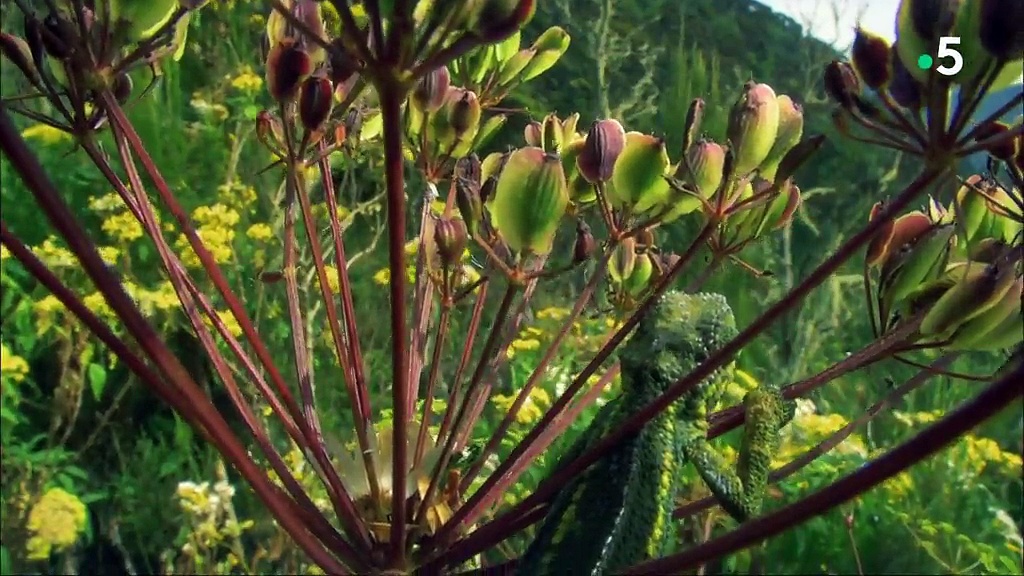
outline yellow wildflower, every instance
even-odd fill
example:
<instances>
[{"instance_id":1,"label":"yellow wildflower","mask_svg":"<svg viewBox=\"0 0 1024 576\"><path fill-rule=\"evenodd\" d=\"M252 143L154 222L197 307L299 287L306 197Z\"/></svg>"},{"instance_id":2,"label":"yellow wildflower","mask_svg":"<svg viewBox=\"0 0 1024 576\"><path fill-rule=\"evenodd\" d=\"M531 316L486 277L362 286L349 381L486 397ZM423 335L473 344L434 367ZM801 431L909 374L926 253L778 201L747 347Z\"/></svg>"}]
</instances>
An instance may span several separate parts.
<instances>
[{"instance_id":1,"label":"yellow wildflower","mask_svg":"<svg viewBox=\"0 0 1024 576\"><path fill-rule=\"evenodd\" d=\"M85 529L87 518L86 507L77 497L59 488L51 488L45 492L30 511L26 527L30 534L26 547L30 560L44 560L49 558L52 552L65 550L74 544Z\"/></svg>"},{"instance_id":2,"label":"yellow wildflower","mask_svg":"<svg viewBox=\"0 0 1024 576\"><path fill-rule=\"evenodd\" d=\"M246 232L246 236L255 241L266 241L273 237L273 231L269 225L262 223L254 224L249 227Z\"/></svg>"},{"instance_id":3,"label":"yellow wildflower","mask_svg":"<svg viewBox=\"0 0 1024 576\"><path fill-rule=\"evenodd\" d=\"M192 217L200 226L207 227L225 227L229 228L237 224L240 218L238 212L222 203L219 203L207 206L200 206L192 212Z\"/></svg>"},{"instance_id":4,"label":"yellow wildflower","mask_svg":"<svg viewBox=\"0 0 1024 576\"><path fill-rule=\"evenodd\" d=\"M544 389L539 387L534 387L530 392L515 415L515 420L521 424L529 424L538 420L543 415L544 409L550 405L551 401L550 397ZM493 395L492 402L501 412L507 413L511 408L518 394L506 395L499 395Z\"/></svg>"},{"instance_id":5,"label":"yellow wildflower","mask_svg":"<svg viewBox=\"0 0 1024 576\"><path fill-rule=\"evenodd\" d=\"M21 357L15 354L8 348L6 344L0 343L0 376L7 378L14 382L19 382L23 380L29 371L28 363Z\"/></svg>"},{"instance_id":6,"label":"yellow wildflower","mask_svg":"<svg viewBox=\"0 0 1024 576\"><path fill-rule=\"evenodd\" d=\"M125 206L123 199L115 192L111 192L101 196L91 197L89 201L89 209L95 212L110 212L122 210Z\"/></svg>"},{"instance_id":7,"label":"yellow wildflower","mask_svg":"<svg viewBox=\"0 0 1024 576\"><path fill-rule=\"evenodd\" d=\"M390 283L390 269L386 267L379 270L373 277L374 282L380 285L385 286Z\"/></svg>"},{"instance_id":8,"label":"yellow wildflower","mask_svg":"<svg viewBox=\"0 0 1024 576\"><path fill-rule=\"evenodd\" d=\"M6 246L0 246L0 261L8 260L7 259L11 256L9 251Z\"/></svg>"},{"instance_id":9,"label":"yellow wildflower","mask_svg":"<svg viewBox=\"0 0 1024 576\"><path fill-rule=\"evenodd\" d=\"M254 93L259 91L262 87L263 81L261 77L255 74L249 66L245 66L240 73L231 80L231 86L237 90L244 92Z\"/></svg>"},{"instance_id":10,"label":"yellow wildflower","mask_svg":"<svg viewBox=\"0 0 1024 576\"><path fill-rule=\"evenodd\" d=\"M570 309L562 307L548 307L537 311L536 316L539 320L544 320L548 319L557 321L563 319L569 315Z\"/></svg>"},{"instance_id":11,"label":"yellow wildflower","mask_svg":"<svg viewBox=\"0 0 1024 576\"><path fill-rule=\"evenodd\" d=\"M112 266L116 265L118 257L120 256L120 251L118 248L111 246L101 246L98 250L101 259L108 265Z\"/></svg>"},{"instance_id":12,"label":"yellow wildflower","mask_svg":"<svg viewBox=\"0 0 1024 576\"><path fill-rule=\"evenodd\" d=\"M116 316L113 311L109 306L103 294L99 292L95 292L82 299L82 303L95 314L102 318L112 319Z\"/></svg>"},{"instance_id":13,"label":"yellow wildflower","mask_svg":"<svg viewBox=\"0 0 1024 576\"><path fill-rule=\"evenodd\" d=\"M143 230L142 226L130 212L124 211L109 216L102 222L101 229L115 240L122 243L127 243L138 239L143 236Z\"/></svg>"},{"instance_id":14,"label":"yellow wildflower","mask_svg":"<svg viewBox=\"0 0 1024 576\"><path fill-rule=\"evenodd\" d=\"M325 275L326 273L329 288L332 293L339 293L340 291L338 279L338 271L336 267L328 265L325 265Z\"/></svg>"},{"instance_id":15,"label":"yellow wildflower","mask_svg":"<svg viewBox=\"0 0 1024 576\"><path fill-rule=\"evenodd\" d=\"M21 132L21 136L27 140L34 139L46 145L53 145L70 140L70 136L65 132L57 128L46 124L40 123L27 128Z\"/></svg>"},{"instance_id":16,"label":"yellow wildflower","mask_svg":"<svg viewBox=\"0 0 1024 576\"><path fill-rule=\"evenodd\" d=\"M517 338L511 342L506 352L507 359L512 359L518 351L538 350L541 346L541 343L538 339L530 337L525 338Z\"/></svg>"},{"instance_id":17,"label":"yellow wildflower","mask_svg":"<svg viewBox=\"0 0 1024 576\"><path fill-rule=\"evenodd\" d=\"M38 258L45 264L52 269L75 267L78 263L73 253L69 250L56 244L55 238L49 237L39 246L34 248L33 251Z\"/></svg>"},{"instance_id":18,"label":"yellow wildflower","mask_svg":"<svg viewBox=\"0 0 1024 576\"><path fill-rule=\"evenodd\" d=\"M229 311L217 311L218 317L230 334L234 337L239 337L242 333L242 329L234 315Z\"/></svg>"}]
</instances>

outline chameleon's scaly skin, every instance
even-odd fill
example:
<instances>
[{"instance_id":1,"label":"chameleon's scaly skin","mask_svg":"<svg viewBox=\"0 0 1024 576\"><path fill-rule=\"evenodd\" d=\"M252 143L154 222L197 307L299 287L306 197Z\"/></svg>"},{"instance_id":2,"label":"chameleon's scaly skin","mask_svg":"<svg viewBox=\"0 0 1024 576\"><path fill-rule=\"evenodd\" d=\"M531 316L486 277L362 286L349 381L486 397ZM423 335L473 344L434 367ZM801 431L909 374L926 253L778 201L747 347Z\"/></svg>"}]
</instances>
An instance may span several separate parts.
<instances>
[{"instance_id":1,"label":"chameleon's scaly skin","mask_svg":"<svg viewBox=\"0 0 1024 576\"><path fill-rule=\"evenodd\" d=\"M662 555L671 541L671 515L682 465L691 460L724 509L740 522L760 512L772 455L778 448L778 431L792 418L794 406L773 390L758 389L745 396L746 425L737 467L734 472L707 441L707 414L721 396L728 374L720 370L697 385L638 432L567 485L555 499L533 542L518 563L519 575L560 574L608 574L644 560ZM736 335L735 321L726 300L721 295L668 293L642 321L619 353L622 373L622 393L602 407L591 424L561 459L560 466L573 460L630 415L645 406Z\"/></svg>"}]
</instances>

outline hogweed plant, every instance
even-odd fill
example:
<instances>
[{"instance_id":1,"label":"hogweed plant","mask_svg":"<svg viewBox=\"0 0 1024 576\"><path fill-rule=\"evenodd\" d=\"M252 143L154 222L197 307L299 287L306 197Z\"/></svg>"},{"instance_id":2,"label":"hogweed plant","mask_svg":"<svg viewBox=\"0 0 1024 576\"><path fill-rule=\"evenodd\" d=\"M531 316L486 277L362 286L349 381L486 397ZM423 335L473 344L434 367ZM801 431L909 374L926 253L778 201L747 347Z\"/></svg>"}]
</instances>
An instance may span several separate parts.
<instances>
[{"instance_id":1,"label":"hogweed plant","mask_svg":"<svg viewBox=\"0 0 1024 576\"><path fill-rule=\"evenodd\" d=\"M290 369L275 361L270 347L130 122L125 109L148 92L137 80L158 76L162 62L182 55L189 20L206 2L178 0L15 0L25 26L2 36L3 56L24 75L25 92L3 100L0 139L4 155L118 319L108 325L3 222L0 239L9 253L147 386L214 445L311 561L328 573L433 573L515 566L504 541L526 532L525 573L565 569L640 574L687 570L762 541L858 496L941 449L1021 396L1021 225L1024 219L1024 127L997 121L1021 96L987 120L968 121L986 94L1020 75L1024 40L1013 24L1024 19L1017 0L904 0L899 9L896 44L859 30L850 62L832 62L823 72L837 127L847 137L919 157L920 171L899 195L879 201L860 228L792 290L747 326L737 326L724 298L699 292L705 279L726 264L758 274L743 258L744 248L790 224L802 201L796 176L825 140L803 134L802 107L767 84L750 82L740 88L724 135L701 134L702 100L689 106L681 150L668 150L662 137L629 130L615 119L600 119L581 130L578 114L529 121L519 148L488 152L488 142L517 111L500 107L508 93L556 65L571 39L555 26L525 45L520 31L536 10L534 0L268 2L264 83L276 106L257 114L255 130L281 180L281 266L260 276L280 289L290 328ZM241 420L238 434L140 310L49 176L15 128L12 113L61 129L87 154L153 243L185 314ZM846 263L861 257L875 338L840 362L800 382L763 384L738 405L711 414L713 399L743 348ZM359 326L377 320L354 301L343 231L336 209L317 219L309 189L318 180L328 206L337 204L332 164L361 162L382 152L387 220L391 373L367 373ZM884 408L937 373L990 382L978 395L902 444L820 490L762 515L764 488L830 450ZM921 373L784 468L768 473L778 431L792 416L792 402L839 376L887 359L921 366ZM475 436L514 336L531 323L530 302L546 282L581 274L586 284L489 438ZM599 348L517 445L494 466L488 464L575 324L588 310L614 319ZM524 480L524 473L609 386L619 388L556 466L524 497L509 505L502 496ZM740 523L733 530L698 545L681 546L672 521L717 502ZM1010 349L1009 360L997 375L957 375L944 372L948 357L926 366L913 358L927 348L951 354ZM354 424L351 430L324 429L314 398L315 384L344 387ZM946 35L962 38L963 67L949 78L914 64ZM686 461L694 463L715 498L688 504L675 501L676 477ZM319 507L284 460L295 445L330 501ZM735 472L707 441L747 422ZM663 229L684 218L700 226L687 246L662 246ZM982 150L991 156L989 173L957 178L955 161ZM326 334L337 369L314 378L314 340ZM323 317L311 318L310 293L299 293L298 276L314 271ZM166 235L181 231L202 267L187 267ZM390 391L390 405L373 405L370 384ZM688 287L676 287L678 277L697 268ZM695 263L702 248L712 254L706 269ZM457 319L469 319L464 335L452 330ZM256 399L272 416L258 417Z\"/></svg>"}]
</instances>

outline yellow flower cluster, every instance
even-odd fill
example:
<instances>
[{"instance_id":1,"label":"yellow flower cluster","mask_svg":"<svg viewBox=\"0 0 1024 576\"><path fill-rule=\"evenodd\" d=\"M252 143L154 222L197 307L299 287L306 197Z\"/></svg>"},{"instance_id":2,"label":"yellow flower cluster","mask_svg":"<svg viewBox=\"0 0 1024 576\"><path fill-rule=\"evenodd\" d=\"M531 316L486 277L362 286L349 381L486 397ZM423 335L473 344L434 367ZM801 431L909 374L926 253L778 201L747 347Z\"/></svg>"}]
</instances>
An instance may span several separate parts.
<instances>
[{"instance_id":1,"label":"yellow flower cluster","mask_svg":"<svg viewBox=\"0 0 1024 576\"><path fill-rule=\"evenodd\" d=\"M531 326L523 329L520 333L517 338L512 341L506 351L506 357L510 360L516 356L517 352L539 350L541 347L541 339L546 333L542 330Z\"/></svg>"},{"instance_id":2,"label":"yellow flower cluster","mask_svg":"<svg viewBox=\"0 0 1024 576\"><path fill-rule=\"evenodd\" d=\"M176 492L179 506L189 520L191 530L182 551L186 556L196 556L201 553L235 541L240 535L255 524L252 520L239 521L235 515L232 500L235 494L235 488L222 478L211 487L209 482L198 483L185 481L179 483ZM233 553L229 553L228 564L237 565L238 560Z\"/></svg>"},{"instance_id":3,"label":"yellow flower cluster","mask_svg":"<svg viewBox=\"0 0 1024 576\"><path fill-rule=\"evenodd\" d=\"M547 391L538 386L530 390L529 394L515 415L516 421L521 424L529 424L535 422L540 419L544 412L551 404L551 398ZM500 412L507 413L511 408L518 394L504 395L499 394L492 397L491 401Z\"/></svg>"},{"instance_id":4,"label":"yellow flower cluster","mask_svg":"<svg viewBox=\"0 0 1024 576\"><path fill-rule=\"evenodd\" d=\"M101 226L102 230L115 241L121 243L129 243L142 237L144 232L141 223L129 212L126 210L112 214L105 219Z\"/></svg>"},{"instance_id":5,"label":"yellow flower cluster","mask_svg":"<svg viewBox=\"0 0 1024 576\"><path fill-rule=\"evenodd\" d=\"M197 226L196 231L203 245L219 265L229 262L233 256L234 226L239 222L240 217L237 211L221 203L208 206L201 206L194 210L191 216ZM186 267L197 268L202 266L198 257L191 248L186 237L182 233L176 242L176 246Z\"/></svg>"},{"instance_id":6,"label":"yellow flower cluster","mask_svg":"<svg viewBox=\"0 0 1024 576\"><path fill-rule=\"evenodd\" d=\"M217 202L238 211L244 211L251 208L258 198L258 194L254 188L236 180L229 184L223 184L217 187Z\"/></svg>"},{"instance_id":7,"label":"yellow flower cluster","mask_svg":"<svg viewBox=\"0 0 1024 576\"><path fill-rule=\"evenodd\" d=\"M230 80L230 83L233 88L241 92L252 94L259 92L263 85L263 81L261 77L253 72L250 66L244 66L239 73Z\"/></svg>"},{"instance_id":8,"label":"yellow flower cluster","mask_svg":"<svg viewBox=\"0 0 1024 576\"><path fill-rule=\"evenodd\" d=\"M269 240L273 237L273 231L269 225L262 223L258 223L250 226L246 231L246 236L255 241L261 242Z\"/></svg>"},{"instance_id":9,"label":"yellow flower cluster","mask_svg":"<svg viewBox=\"0 0 1024 576\"><path fill-rule=\"evenodd\" d=\"M72 268L78 265L78 261L70 250L58 245L59 240L52 236L44 240L42 244L33 248L32 251L45 265L55 271L64 268Z\"/></svg>"},{"instance_id":10,"label":"yellow flower cluster","mask_svg":"<svg viewBox=\"0 0 1024 576\"><path fill-rule=\"evenodd\" d=\"M33 560L47 560L53 552L65 550L75 543L86 527L87 513L85 505L75 496L59 488L51 488L45 492L30 510L26 527L30 535L26 545L28 557Z\"/></svg>"},{"instance_id":11,"label":"yellow flower cluster","mask_svg":"<svg viewBox=\"0 0 1024 576\"><path fill-rule=\"evenodd\" d=\"M29 371L29 367L25 359L13 353L6 344L0 342L0 378L9 379L13 382L20 382L26 377Z\"/></svg>"}]
</instances>

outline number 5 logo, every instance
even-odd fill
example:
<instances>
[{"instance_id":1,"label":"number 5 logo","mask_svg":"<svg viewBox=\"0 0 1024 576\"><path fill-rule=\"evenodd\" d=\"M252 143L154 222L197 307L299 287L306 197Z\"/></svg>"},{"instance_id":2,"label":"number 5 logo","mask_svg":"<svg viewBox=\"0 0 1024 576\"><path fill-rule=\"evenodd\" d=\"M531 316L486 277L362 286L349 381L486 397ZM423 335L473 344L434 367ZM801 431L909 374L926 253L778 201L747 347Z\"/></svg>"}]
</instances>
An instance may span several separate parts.
<instances>
[{"instance_id":1,"label":"number 5 logo","mask_svg":"<svg viewBox=\"0 0 1024 576\"><path fill-rule=\"evenodd\" d=\"M940 37L938 50L936 55L938 59L952 58L953 61L952 66L941 65L936 68L937 72L945 76L952 76L960 72L964 64L962 55L957 49L950 47L960 45L960 37Z\"/></svg>"}]
</instances>

